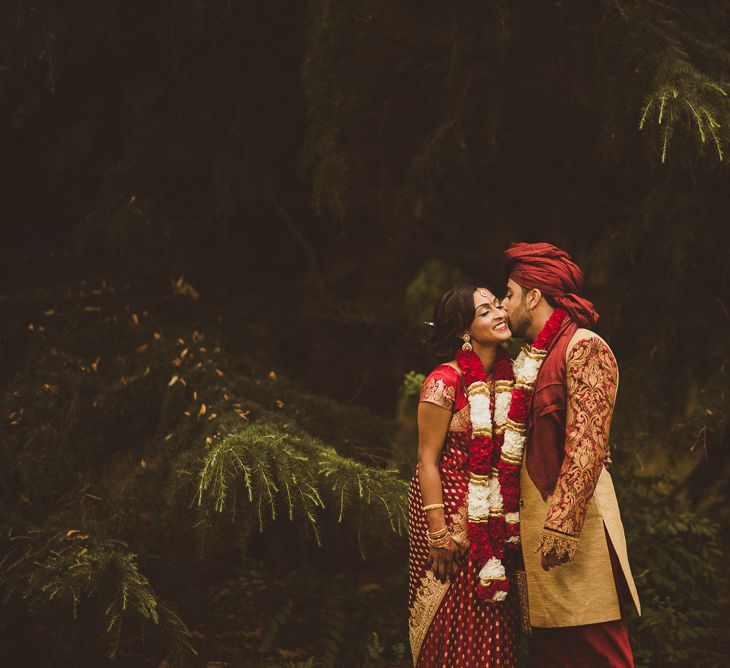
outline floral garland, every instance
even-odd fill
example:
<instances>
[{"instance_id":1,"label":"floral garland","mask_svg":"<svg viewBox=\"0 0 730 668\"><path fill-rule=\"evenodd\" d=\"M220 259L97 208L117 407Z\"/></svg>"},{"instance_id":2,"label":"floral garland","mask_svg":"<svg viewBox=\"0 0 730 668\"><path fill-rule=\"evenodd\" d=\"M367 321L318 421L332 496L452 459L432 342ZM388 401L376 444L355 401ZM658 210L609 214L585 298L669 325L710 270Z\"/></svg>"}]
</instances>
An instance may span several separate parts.
<instances>
[{"instance_id":1,"label":"floral garland","mask_svg":"<svg viewBox=\"0 0 730 668\"><path fill-rule=\"evenodd\" d=\"M470 555L480 568L477 593L481 601L498 602L507 598L509 583L503 561L506 550L515 548L519 543L519 475L526 436L528 412L535 381L550 346L567 314L564 309L556 309L532 345L526 344L512 367L508 354L499 347L494 372L494 396L492 396L481 362L475 352L460 350L455 358L464 375L470 407L471 433L469 448L469 466L470 476L467 501Z\"/></svg>"}]
</instances>

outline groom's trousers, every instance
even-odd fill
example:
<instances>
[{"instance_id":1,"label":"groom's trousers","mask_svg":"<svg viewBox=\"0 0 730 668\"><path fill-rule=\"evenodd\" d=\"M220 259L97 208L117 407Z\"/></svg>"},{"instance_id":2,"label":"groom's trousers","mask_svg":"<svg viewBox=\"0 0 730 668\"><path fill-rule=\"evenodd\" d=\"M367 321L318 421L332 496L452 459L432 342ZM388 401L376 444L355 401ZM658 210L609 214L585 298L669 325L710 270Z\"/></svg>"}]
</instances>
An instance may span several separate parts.
<instances>
[{"instance_id":1,"label":"groom's trousers","mask_svg":"<svg viewBox=\"0 0 730 668\"><path fill-rule=\"evenodd\" d=\"M625 618L612 621L579 626L551 628L541 628L533 627L529 643L531 656L535 668L634 668L634 663ZM632 600L617 557L609 539L608 542L614 578L621 603Z\"/></svg>"}]
</instances>

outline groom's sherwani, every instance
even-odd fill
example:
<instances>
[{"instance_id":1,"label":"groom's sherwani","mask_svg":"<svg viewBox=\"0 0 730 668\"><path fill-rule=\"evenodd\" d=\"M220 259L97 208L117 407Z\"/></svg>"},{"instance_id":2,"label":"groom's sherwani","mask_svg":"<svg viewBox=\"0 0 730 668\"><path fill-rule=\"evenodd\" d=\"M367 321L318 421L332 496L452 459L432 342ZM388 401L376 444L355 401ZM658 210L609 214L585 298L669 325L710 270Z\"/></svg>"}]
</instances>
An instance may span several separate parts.
<instances>
[{"instance_id":1,"label":"groom's sherwani","mask_svg":"<svg viewBox=\"0 0 730 668\"><path fill-rule=\"evenodd\" d=\"M623 528L611 477L606 467L609 461L608 435L618 382L618 371L614 357L607 345L597 337L579 337L568 352L568 347L578 327L568 316L553 342L535 383L521 478L521 538L527 577L531 626L540 628L571 627L619 620L622 616L617 588L624 590L626 599L639 610L639 601L629 565ZM570 556L570 562L545 571L541 568L541 546L553 547L558 553Z\"/></svg>"}]
</instances>

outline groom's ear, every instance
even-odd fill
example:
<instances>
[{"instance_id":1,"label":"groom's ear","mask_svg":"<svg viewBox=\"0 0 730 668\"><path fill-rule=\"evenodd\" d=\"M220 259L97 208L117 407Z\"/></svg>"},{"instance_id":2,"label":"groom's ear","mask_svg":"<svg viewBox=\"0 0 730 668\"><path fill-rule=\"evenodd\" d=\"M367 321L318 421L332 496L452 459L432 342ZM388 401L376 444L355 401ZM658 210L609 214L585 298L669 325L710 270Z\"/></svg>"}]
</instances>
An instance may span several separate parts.
<instances>
[{"instance_id":1,"label":"groom's ear","mask_svg":"<svg viewBox=\"0 0 730 668\"><path fill-rule=\"evenodd\" d=\"M538 306L541 301L543 297L541 291L537 288L533 288L529 290L526 296L527 300L527 305L529 309L533 309Z\"/></svg>"}]
</instances>

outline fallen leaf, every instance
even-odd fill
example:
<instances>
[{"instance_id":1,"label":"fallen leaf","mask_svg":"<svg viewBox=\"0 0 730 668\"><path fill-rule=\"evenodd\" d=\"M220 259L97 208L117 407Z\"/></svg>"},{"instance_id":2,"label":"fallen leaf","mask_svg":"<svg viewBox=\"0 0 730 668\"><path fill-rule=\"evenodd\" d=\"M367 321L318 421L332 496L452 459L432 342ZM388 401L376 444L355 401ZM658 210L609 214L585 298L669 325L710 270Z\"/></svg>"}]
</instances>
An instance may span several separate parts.
<instances>
[{"instance_id":1,"label":"fallen leaf","mask_svg":"<svg viewBox=\"0 0 730 668\"><path fill-rule=\"evenodd\" d=\"M247 420L249 415L250 411L244 411L243 409L239 408L234 408L234 411L237 415L243 419Z\"/></svg>"},{"instance_id":2,"label":"fallen leaf","mask_svg":"<svg viewBox=\"0 0 730 668\"><path fill-rule=\"evenodd\" d=\"M147 463L144 458L140 460L140 465L142 469L146 469L147 467Z\"/></svg>"},{"instance_id":3,"label":"fallen leaf","mask_svg":"<svg viewBox=\"0 0 730 668\"><path fill-rule=\"evenodd\" d=\"M176 375L173 375L171 379L168 384L168 386L173 386L179 379L180 378Z\"/></svg>"},{"instance_id":4,"label":"fallen leaf","mask_svg":"<svg viewBox=\"0 0 730 668\"><path fill-rule=\"evenodd\" d=\"M277 376L276 372L272 370L268 374L268 378L273 381L277 380Z\"/></svg>"},{"instance_id":5,"label":"fallen leaf","mask_svg":"<svg viewBox=\"0 0 730 668\"><path fill-rule=\"evenodd\" d=\"M282 400L278 399L276 401L275 399L275 404L279 409L284 408L285 404Z\"/></svg>"},{"instance_id":6,"label":"fallen leaf","mask_svg":"<svg viewBox=\"0 0 730 668\"><path fill-rule=\"evenodd\" d=\"M216 368L215 371L215 372L219 377L223 377L225 375L223 371L220 369Z\"/></svg>"},{"instance_id":7,"label":"fallen leaf","mask_svg":"<svg viewBox=\"0 0 730 668\"><path fill-rule=\"evenodd\" d=\"M309 652L303 649L299 649L289 650L281 648L277 648L277 653L283 658L287 659L296 658L300 658L304 656Z\"/></svg>"},{"instance_id":8,"label":"fallen leaf","mask_svg":"<svg viewBox=\"0 0 730 668\"><path fill-rule=\"evenodd\" d=\"M198 412L198 417L200 417L205 414L206 410L206 405L203 403L202 403Z\"/></svg>"},{"instance_id":9,"label":"fallen leaf","mask_svg":"<svg viewBox=\"0 0 730 668\"><path fill-rule=\"evenodd\" d=\"M370 593L383 590L382 584L374 583L367 583L362 585L357 590L362 593Z\"/></svg>"}]
</instances>

